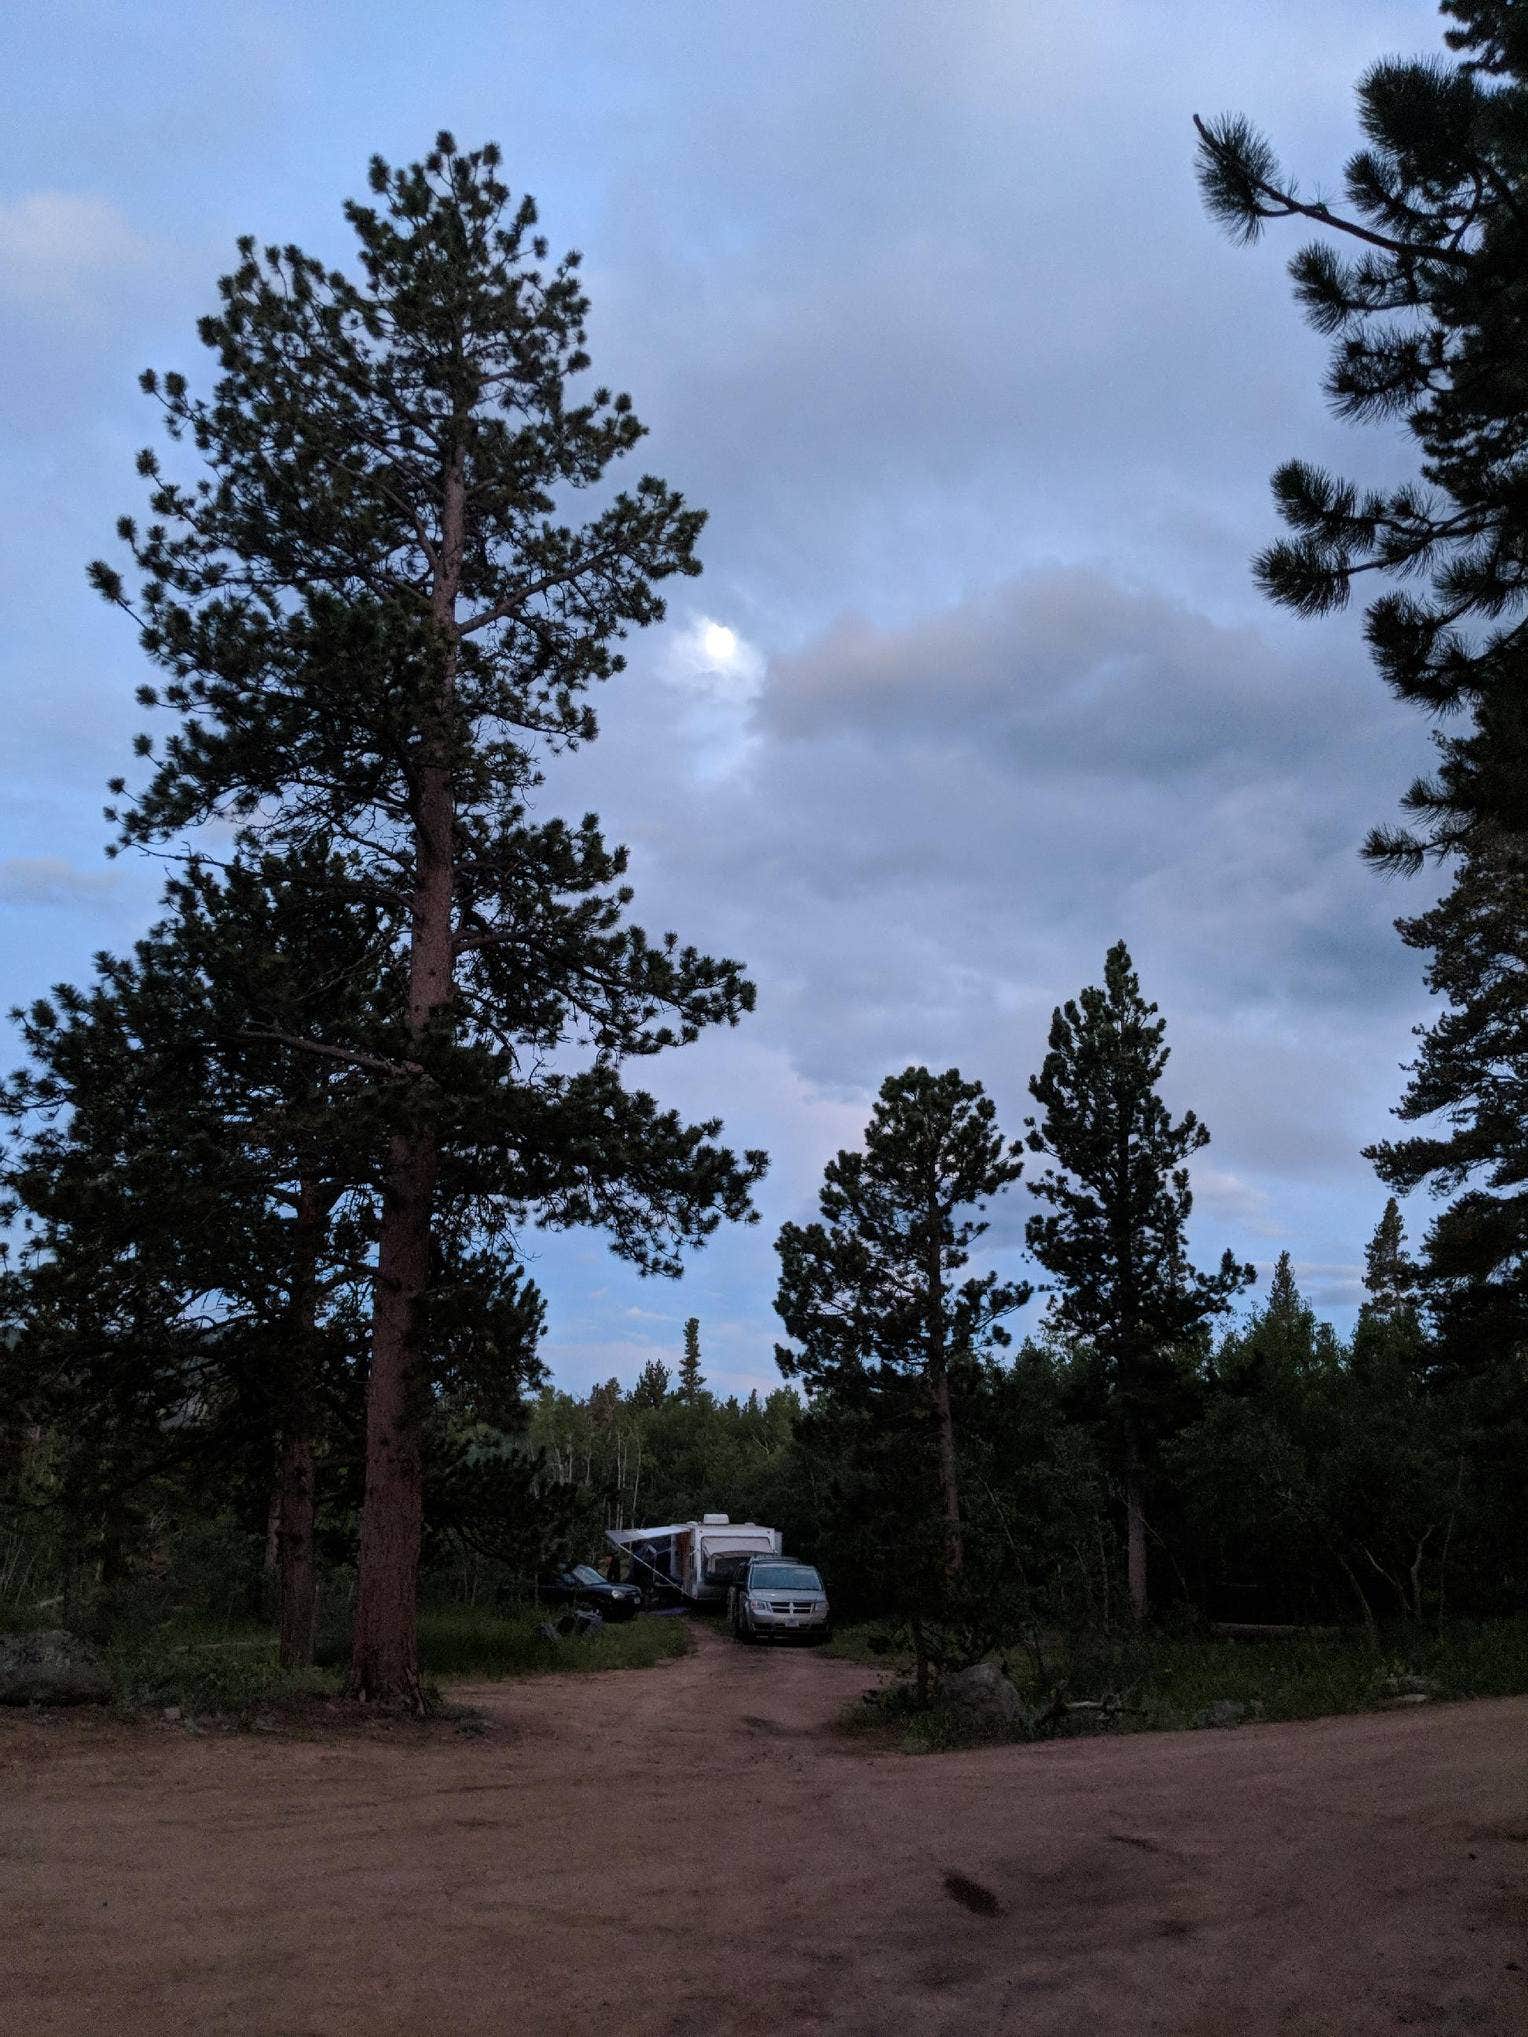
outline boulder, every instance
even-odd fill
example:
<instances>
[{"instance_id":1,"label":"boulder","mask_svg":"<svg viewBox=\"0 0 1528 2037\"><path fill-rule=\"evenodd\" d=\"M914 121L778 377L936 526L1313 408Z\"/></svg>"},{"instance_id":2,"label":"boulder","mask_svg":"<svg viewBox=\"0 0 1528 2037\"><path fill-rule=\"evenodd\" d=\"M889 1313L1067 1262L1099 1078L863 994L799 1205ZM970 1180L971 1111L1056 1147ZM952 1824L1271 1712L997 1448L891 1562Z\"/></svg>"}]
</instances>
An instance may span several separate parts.
<instances>
[{"instance_id":1,"label":"boulder","mask_svg":"<svg viewBox=\"0 0 1528 2037\"><path fill-rule=\"evenodd\" d=\"M559 1642L565 1639L579 1639L590 1638L602 1629L604 1622L598 1611L588 1608L578 1607L540 1624L537 1629L538 1638L551 1642Z\"/></svg>"},{"instance_id":2,"label":"boulder","mask_svg":"<svg viewBox=\"0 0 1528 2037\"><path fill-rule=\"evenodd\" d=\"M98 1650L92 1644L60 1629L0 1635L0 1704L64 1705L107 1701L112 1689Z\"/></svg>"},{"instance_id":3,"label":"boulder","mask_svg":"<svg viewBox=\"0 0 1528 2037\"><path fill-rule=\"evenodd\" d=\"M1027 1724L1028 1714L1021 1694L998 1665L984 1662L945 1676L940 1687L939 1702L942 1709L956 1713L970 1722L995 1729L1018 1730Z\"/></svg>"},{"instance_id":4,"label":"boulder","mask_svg":"<svg viewBox=\"0 0 1528 2037\"><path fill-rule=\"evenodd\" d=\"M1240 1724L1250 1716L1256 1716L1262 1711L1260 1707L1251 1707L1241 1702L1222 1698L1213 1701L1196 1715L1193 1722L1196 1728L1231 1728Z\"/></svg>"},{"instance_id":5,"label":"boulder","mask_svg":"<svg viewBox=\"0 0 1528 2037\"><path fill-rule=\"evenodd\" d=\"M1379 1686L1379 1693L1382 1699L1415 1703L1429 1699L1436 1695L1439 1687L1435 1681L1424 1676L1407 1673L1395 1673L1384 1679Z\"/></svg>"}]
</instances>

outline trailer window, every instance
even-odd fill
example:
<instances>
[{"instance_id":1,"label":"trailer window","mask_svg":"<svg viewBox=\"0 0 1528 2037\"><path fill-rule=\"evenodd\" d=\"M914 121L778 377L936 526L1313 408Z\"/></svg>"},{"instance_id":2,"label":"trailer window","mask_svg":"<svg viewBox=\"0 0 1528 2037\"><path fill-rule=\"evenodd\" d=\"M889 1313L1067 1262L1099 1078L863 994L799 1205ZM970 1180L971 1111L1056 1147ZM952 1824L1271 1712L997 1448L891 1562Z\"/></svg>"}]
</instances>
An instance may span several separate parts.
<instances>
[{"instance_id":1,"label":"trailer window","mask_svg":"<svg viewBox=\"0 0 1528 2037\"><path fill-rule=\"evenodd\" d=\"M726 1551L718 1553L707 1551L705 1557L707 1579L713 1581L724 1580L739 1574L753 1558L755 1552Z\"/></svg>"}]
</instances>

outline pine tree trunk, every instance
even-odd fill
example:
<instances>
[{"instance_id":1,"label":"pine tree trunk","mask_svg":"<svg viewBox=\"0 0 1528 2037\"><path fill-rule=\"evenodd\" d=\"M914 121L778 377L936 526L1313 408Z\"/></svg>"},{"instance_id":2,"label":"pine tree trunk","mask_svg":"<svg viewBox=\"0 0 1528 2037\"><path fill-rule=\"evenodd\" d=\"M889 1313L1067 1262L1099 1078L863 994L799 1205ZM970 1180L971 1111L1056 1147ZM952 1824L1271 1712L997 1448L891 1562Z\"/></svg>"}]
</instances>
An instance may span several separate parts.
<instances>
[{"instance_id":1,"label":"pine tree trunk","mask_svg":"<svg viewBox=\"0 0 1528 2037\"><path fill-rule=\"evenodd\" d=\"M281 1484L281 1448L278 1440L275 1456L273 1479L267 1513L258 1618L267 1619L273 1610L279 1607Z\"/></svg>"},{"instance_id":2,"label":"pine tree trunk","mask_svg":"<svg viewBox=\"0 0 1528 2037\"><path fill-rule=\"evenodd\" d=\"M358 1559L357 1600L349 1690L352 1696L420 1712L424 1707L417 1660L417 1578L422 1522L422 1429L427 1387L422 1375L421 1310L431 1271L433 1199L439 1167L439 1131L428 1094L420 1084L404 1104L409 1119L390 1140L381 1214L367 1401L366 1475ZM412 902L408 1000L409 1035L420 1044L451 1005L454 986L453 928L454 796L449 759L457 647L455 616L463 546L465 488L460 449L444 475L440 548L432 601L441 659L434 726L424 730L414 812L415 883Z\"/></svg>"},{"instance_id":3,"label":"pine tree trunk","mask_svg":"<svg viewBox=\"0 0 1528 2037\"><path fill-rule=\"evenodd\" d=\"M314 1452L311 1438L305 1428L294 1430L283 1439L279 1533L280 1600L279 1657L282 1667L307 1667L313 1663L316 1619L316 1575L314 1559Z\"/></svg>"},{"instance_id":4,"label":"pine tree trunk","mask_svg":"<svg viewBox=\"0 0 1528 2037\"><path fill-rule=\"evenodd\" d=\"M934 1397L938 1442L940 1483L945 1524L945 1568L947 1580L952 1580L960 1574L963 1563L963 1546L952 1416L948 1376L941 1365L934 1379Z\"/></svg>"},{"instance_id":5,"label":"pine tree trunk","mask_svg":"<svg viewBox=\"0 0 1528 2037\"><path fill-rule=\"evenodd\" d=\"M1143 1622L1148 1615L1147 1560L1144 1514L1142 1503L1142 1479L1138 1444L1133 1422L1127 1416L1125 1446L1125 1489L1127 1520L1127 1572L1132 1615L1137 1622Z\"/></svg>"},{"instance_id":6,"label":"pine tree trunk","mask_svg":"<svg viewBox=\"0 0 1528 2037\"><path fill-rule=\"evenodd\" d=\"M314 1377L319 1265L328 1205L311 1179L300 1182L292 1234L292 1261L286 1405L278 1474L277 1556L279 1581L279 1660L286 1668L312 1665L316 1615L316 1576L314 1556L315 1478L312 1429L316 1382Z\"/></svg>"},{"instance_id":7,"label":"pine tree trunk","mask_svg":"<svg viewBox=\"0 0 1528 2037\"><path fill-rule=\"evenodd\" d=\"M314 1568L314 1412L318 1382L314 1376L318 1330L318 1268L332 1201L311 1178L297 1183L297 1207L291 1221L291 1294L287 1311L287 1375L275 1489L275 1558L282 1668L308 1668L314 1659L314 1623L318 1606L318 1577Z\"/></svg>"},{"instance_id":8,"label":"pine tree trunk","mask_svg":"<svg viewBox=\"0 0 1528 2037\"><path fill-rule=\"evenodd\" d=\"M963 1547L952 1415L947 1368L944 1275L938 1228L937 1188L930 1192L930 1218L931 1236L926 1273L928 1283L926 1368L934 1406L937 1437L939 1480L944 1520L944 1567L946 1583L951 1585L962 1571Z\"/></svg>"}]
</instances>

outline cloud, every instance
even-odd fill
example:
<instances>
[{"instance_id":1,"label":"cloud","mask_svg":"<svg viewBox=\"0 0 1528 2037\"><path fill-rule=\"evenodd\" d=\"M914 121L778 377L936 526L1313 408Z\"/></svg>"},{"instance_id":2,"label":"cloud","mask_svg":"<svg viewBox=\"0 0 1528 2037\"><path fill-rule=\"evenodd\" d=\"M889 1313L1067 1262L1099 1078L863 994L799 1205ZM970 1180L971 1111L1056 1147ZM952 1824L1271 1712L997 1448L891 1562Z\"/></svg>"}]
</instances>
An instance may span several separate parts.
<instances>
[{"instance_id":1,"label":"cloud","mask_svg":"<svg viewBox=\"0 0 1528 2037\"><path fill-rule=\"evenodd\" d=\"M1157 593L1124 585L1096 567L1035 569L898 630L852 618L838 623L802 652L774 663L762 717L783 738L810 742L848 730L865 739L1024 755L1054 779L1058 774L1095 781L1126 773L1163 785L1185 776L1202 780L1217 770L1261 779L1304 758L1339 731L1352 709L1337 690L1280 658L1252 627L1229 627Z\"/></svg>"},{"instance_id":2,"label":"cloud","mask_svg":"<svg viewBox=\"0 0 1528 2037\"><path fill-rule=\"evenodd\" d=\"M120 886L120 875L114 867L95 871L82 869L62 857L11 857L0 859L0 901L13 905L68 906L100 902L114 894Z\"/></svg>"},{"instance_id":3,"label":"cloud","mask_svg":"<svg viewBox=\"0 0 1528 2037\"><path fill-rule=\"evenodd\" d=\"M77 308L87 303L103 278L141 266L151 257L151 244L138 233L112 201L98 194L39 189L0 206L0 293L33 308Z\"/></svg>"},{"instance_id":4,"label":"cloud","mask_svg":"<svg viewBox=\"0 0 1528 2037\"><path fill-rule=\"evenodd\" d=\"M745 639L736 626L699 613L666 641L660 672L670 682L690 694L716 702L741 705L752 701L758 694L766 665L759 651Z\"/></svg>"},{"instance_id":5,"label":"cloud","mask_svg":"<svg viewBox=\"0 0 1528 2037\"><path fill-rule=\"evenodd\" d=\"M665 1098L698 1115L723 1110L729 1139L774 1150L759 1229L708 1247L696 1278L759 1298L766 1337L777 1225L811 1214L824 1161L859 1140L880 1080L910 1062L957 1067L986 1084L1010 1136L1020 1131L1053 1006L1099 978L1105 949L1123 935L1168 1024L1167 1101L1208 1121L1215 1143L1195 1167L1194 1251L1256 1258L1288 1240L1335 1262L1372 1223L1373 1182L1360 1148L1382 1131L1424 995L1389 921L1415 898L1375 882L1356 854L1363 831L1422 759L1426 735L1391 709L1353 644L1229 623L1094 565L1035 568L901 624L843 617L768 660L748 712L746 763L729 777L685 779L687 691L652 668L604 703L605 741L579 761L578 791L632 847L637 918L742 959L761 989L758 1014L645 1074ZM1013 1275L1030 1200L1022 1186L995 1209L987 1246Z\"/></svg>"},{"instance_id":6,"label":"cloud","mask_svg":"<svg viewBox=\"0 0 1528 2037\"><path fill-rule=\"evenodd\" d=\"M607 805L634 842L644 897L656 869L663 920L709 923L759 971L771 1039L789 1038L797 1069L815 1085L871 1091L899 1055L979 1051L1037 1028L1122 934L1176 1020L1174 1036L1302 1028L1300 1055L1318 1054L1322 1076L1340 1082L1347 1040L1320 1036L1339 1015L1412 1008L1415 973L1388 926L1399 905L1358 863L1359 840L1425 751L1425 736L1398 718L1358 662L1338 667L1087 568L1028 573L901 628L844 620L768 666L752 715L747 773L674 800L662 759L680 745L647 700L640 724L613 701L606 721L624 764ZM1287 1072L1308 1083L1310 1059Z\"/></svg>"},{"instance_id":7,"label":"cloud","mask_svg":"<svg viewBox=\"0 0 1528 2037\"><path fill-rule=\"evenodd\" d=\"M1276 1238L1282 1236L1282 1228L1275 1215L1268 1190L1232 1170L1201 1162L1193 1168L1193 1186L1197 1205L1218 1220L1236 1222L1244 1233Z\"/></svg>"},{"instance_id":8,"label":"cloud","mask_svg":"<svg viewBox=\"0 0 1528 2037\"><path fill-rule=\"evenodd\" d=\"M690 774L701 779L728 777L746 762L751 746L751 709L763 683L765 659L736 626L701 613L667 638L657 670L683 703L676 733L681 738Z\"/></svg>"},{"instance_id":9,"label":"cloud","mask_svg":"<svg viewBox=\"0 0 1528 2037\"><path fill-rule=\"evenodd\" d=\"M134 496L130 454L150 429L133 380L145 360L211 374L192 337L234 233L251 229L354 263L336 208L376 146L401 161L435 130L444 92L465 134L502 136L511 182L531 179L553 244L587 243L594 375L629 387L652 436L640 455L707 511L704 581L674 588L670 629L633 637L631 673L600 702L604 741L548 770L548 805L601 815L632 848L638 919L746 962L760 1007L741 1029L643 1069L655 1088L776 1154L758 1228L715 1238L674 1300L676 1315L743 1324L727 1362L768 1367L774 1228L810 1208L824 1160L859 1137L881 1077L914 1058L981 1077L1016 1128L1053 1004L1097 977L1108 942L1124 933L1170 1027L1169 1098L1202 1110L1214 1132L1195 1230L1259 1256L1279 1233L1322 1264L1350 1256L1378 1210L1358 1147L1382 1128L1421 999L1419 971L1388 925L1417 896L1374 883L1356 844L1427 757L1420 724L1389 702L1366 664L1358 615L1295 627L1261 603L1247 558L1274 531L1266 475L1295 452L1374 482L1415 460L1404 434L1349 428L1322 401L1323 342L1304 328L1283 272L1294 238L1238 252L1206 222L1193 181L1191 110L1244 106L1313 179L1339 165L1355 141L1350 82L1379 49L1437 47L1436 14L1412 0L1289 0L1275 11L1092 0L1065 16L983 0L884 0L867 35L860 9L718 0L704 9L559 9L480 10L425 76L383 9L363 50L318 8L288 35L251 10L137 9L82 69L61 37L38 37L5 81L30 165L0 212L0 290L11 313L0 379L13 787L27 809L8 846L78 854L76 873L11 877L49 904L86 901L97 792L131 737L130 637L94 610L78 571ZM548 1242L556 1333L635 1371L643 1346L621 1306L653 1297L595 1243ZM88 968L87 915L39 909L13 955L8 999ZM118 946L149 916L148 886L127 872L112 908ZM263 88L247 105L224 89L255 52Z\"/></svg>"}]
</instances>

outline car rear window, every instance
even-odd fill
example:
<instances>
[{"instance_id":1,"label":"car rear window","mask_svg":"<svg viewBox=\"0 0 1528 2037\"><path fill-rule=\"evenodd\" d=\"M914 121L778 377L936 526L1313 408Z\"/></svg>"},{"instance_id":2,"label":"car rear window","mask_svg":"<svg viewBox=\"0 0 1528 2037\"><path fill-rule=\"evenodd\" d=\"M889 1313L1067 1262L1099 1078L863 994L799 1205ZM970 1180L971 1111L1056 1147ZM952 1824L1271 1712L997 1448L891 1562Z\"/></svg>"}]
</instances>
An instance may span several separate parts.
<instances>
[{"instance_id":1,"label":"car rear window","mask_svg":"<svg viewBox=\"0 0 1528 2037\"><path fill-rule=\"evenodd\" d=\"M751 1590L819 1593L822 1589L819 1573L810 1566L786 1564L757 1565L749 1572L748 1581Z\"/></svg>"}]
</instances>

